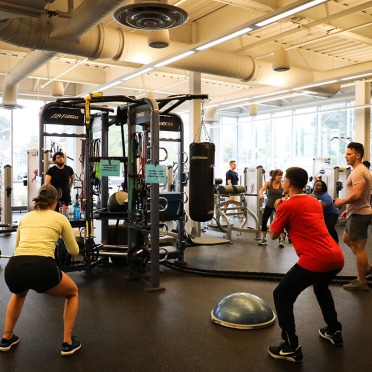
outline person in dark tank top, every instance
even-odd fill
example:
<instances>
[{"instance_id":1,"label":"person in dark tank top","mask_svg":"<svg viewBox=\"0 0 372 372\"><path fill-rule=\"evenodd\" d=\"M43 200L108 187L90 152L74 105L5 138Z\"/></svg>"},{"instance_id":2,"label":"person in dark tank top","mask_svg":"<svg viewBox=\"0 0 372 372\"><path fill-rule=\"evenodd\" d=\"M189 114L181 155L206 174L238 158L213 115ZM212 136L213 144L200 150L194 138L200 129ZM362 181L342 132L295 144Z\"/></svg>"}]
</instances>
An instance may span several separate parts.
<instances>
[{"instance_id":1,"label":"person in dark tank top","mask_svg":"<svg viewBox=\"0 0 372 372\"><path fill-rule=\"evenodd\" d=\"M282 183L283 171L280 169L276 169L270 172L271 179L265 183L259 191L259 198L261 201L264 197L264 193L266 190L267 197L262 217L262 239L257 243L260 245L265 245L268 243L266 238L268 229L267 224L269 219L272 215L275 210L274 205L275 201L283 197L283 192ZM286 234L282 233L279 240L279 247L284 247L285 243L285 235Z\"/></svg>"}]
</instances>

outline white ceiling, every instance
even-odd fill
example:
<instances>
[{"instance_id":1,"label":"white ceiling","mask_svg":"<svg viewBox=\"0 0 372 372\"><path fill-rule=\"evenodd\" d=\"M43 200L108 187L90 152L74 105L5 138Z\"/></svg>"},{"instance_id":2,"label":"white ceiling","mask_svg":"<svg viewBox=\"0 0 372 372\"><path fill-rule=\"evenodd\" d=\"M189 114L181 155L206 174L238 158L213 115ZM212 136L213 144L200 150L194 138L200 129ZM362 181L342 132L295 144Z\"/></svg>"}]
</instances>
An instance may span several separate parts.
<instances>
[{"instance_id":1,"label":"white ceiling","mask_svg":"<svg viewBox=\"0 0 372 372\"><path fill-rule=\"evenodd\" d=\"M234 105L236 110L246 112L249 103L257 103L261 109L299 104L327 98L291 91L272 97L257 98L257 96L294 88L305 84L343 78L364 73L371 73L368 80L372 78L372 1L358 0L330 1L275 23L250 32L212 48L237 58L236 66L242 64L238 56L251 56L258 71L262 66L262 72L244 83L240 78L223 76L225 60L209 62L220 63L222 71L220 75L208 73L208 64L200 58L201 80L201 93L209 95L209 104L222 103L236 99L248 98ZM19 83L18 98L32 97L50 99L53 80L63 82L66 96L82 95L99 89L111 82L168 55L184 50L188 50L199 43L206 42L252 22L259 18L294 2L270 0L259 1L247 0L168 0L168 4L177 6L188 13L189 18L186 24L170 30L170 47L160 50L141 44L125 45L127 56L122 56L117 60L105 58L90 59L82 55L57 52L54 56L38 66ZM120 84L104 92L105 95L123 95L141 97L150 91L158 98L170 95L190 93L190 72L188 68L177 68L177 63L169 67L162 67ZM42 27L46 24L53 24L54 19L62 17L48 17L42 8L66 12L72 2L76 11L83 2L89 3L94 11L96 2L91 0L79 1L56 0L51 2L40 0L19 0L10 2L0 1L0 25L11 18L31 19L35 24L34 28ZM0 33L0 91L2 92L5 77L13 72L16 65L21 66L25 57L30 54L30 40L26 39L22 45L15 45L13 40L4 40ZM92 27L99 24L110 29L122 28L125 35L146 38L150 32L121 26L113 19L111 10L107 16L101 17L98 9ZM268 72L263 66L271 66L274 52L281 48L288 51L291 68L288 72ZM354 80L343 80L342 86L336 97L350 95L354 92ZM134 3L132 1L121 1L114 8ZM41 41L35 41L40 49ZM32 15L29 7L35 8ZM167 1L152 1L156 3ZM221 106L226 109L229 105Z\"/></svg>"}]
</instances>

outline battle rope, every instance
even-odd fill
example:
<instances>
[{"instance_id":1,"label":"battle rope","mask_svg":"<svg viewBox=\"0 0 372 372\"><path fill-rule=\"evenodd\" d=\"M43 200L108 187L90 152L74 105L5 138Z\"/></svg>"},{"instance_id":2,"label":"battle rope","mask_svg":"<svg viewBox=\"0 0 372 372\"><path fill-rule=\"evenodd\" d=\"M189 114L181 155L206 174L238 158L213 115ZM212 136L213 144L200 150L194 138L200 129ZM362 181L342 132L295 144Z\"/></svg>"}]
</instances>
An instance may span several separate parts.
<instances>
[{"instance_id":1,"label":"battle rope","mask_svg":"<svg viewBox=\"0 0 372 372\"><path fill-rule=\"evenodd\" d=\"M254 280L269 281L281 281L285 274L281 273L250 272L248 271L236 271L216 270L188 267L177 265L176 263L172 263L168 261L162 261L161 264L171 269L182 272L188 274L192 274L202 276L223 278L236 279ZM337 276L331 283L336 285L340 285L348 283L356 278L354 276ZM366 283L372 288L372 282ZM372 278L367 278L367 280L371 280Z\"/></svg>"}]
</instances>

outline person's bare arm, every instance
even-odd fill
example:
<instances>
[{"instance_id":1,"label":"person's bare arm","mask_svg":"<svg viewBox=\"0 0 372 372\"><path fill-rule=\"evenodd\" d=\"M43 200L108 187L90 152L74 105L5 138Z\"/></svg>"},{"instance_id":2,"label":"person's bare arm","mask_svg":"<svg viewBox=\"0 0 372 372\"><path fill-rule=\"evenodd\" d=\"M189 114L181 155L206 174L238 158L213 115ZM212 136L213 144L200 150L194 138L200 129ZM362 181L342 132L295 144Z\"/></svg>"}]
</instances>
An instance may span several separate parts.
<instances>
[{"instance_id":1,"label":"person's bare arm","mask_svg":"<svg viewBox=\"0 0 372 372\"><path fill-rule=\"evenodd\" d=\"M74 181L74 176L73 174L70 178L69 184L70 188L72 188Z\"/></svg>"},{"instance_id":2,"label":"person's bare arm","mask_svg":"<svg viewBox=\"0 0 372 372\"><path fill-rule=\"evenodd\" d=\"M51 183L52 177L50 175L46 175L45 178L45 184L47 185Z\"/></svg>"},{"instance_id":3,"label":"person's bare arm","mask_svg":"<svg viewBox=\"0 0 372 372\"><path fill-rule=\"evenodd\" d=\"M263 194L266 189L268 186L268 182L266 182L261 188L259 191L259 198L262 199L263 199Z\"/></svg>"},{"instance_id":4,"label":"person's bare arm","mask_svg":"<svg viewBox=\"0 0 372 372\"><path fill-rule=\"evenodd\" d=\"M337 207L341 207L346 204L349 204L357 200L362 196L363 190L365 186L365 183L361 182L352 186L352 192L345 198L336 198L334 204Z\"/></svg>"}]
</instances>

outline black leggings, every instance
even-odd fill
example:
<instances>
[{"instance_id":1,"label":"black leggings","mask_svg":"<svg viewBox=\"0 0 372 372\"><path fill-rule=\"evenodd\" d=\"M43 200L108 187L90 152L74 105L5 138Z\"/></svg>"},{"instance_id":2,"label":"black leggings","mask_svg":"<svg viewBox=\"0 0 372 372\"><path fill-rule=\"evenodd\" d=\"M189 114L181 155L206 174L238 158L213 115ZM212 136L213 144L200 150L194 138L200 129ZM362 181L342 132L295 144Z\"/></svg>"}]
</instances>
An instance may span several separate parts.
<instances>
[{"instance_id":1,"label":"black leggings","mask_svg":"<svg viewBox=\"0 0 372 372\"><path fill-rule=\"evenodd\" d=\"M338 321L332 294L328 287L333 278L341 271L341 268L327 272L314 272L305 269L296 264L287 272L282 280L275 289L273 294L279 325L282 330L282 338L285 342L289 343L292 348L297 348L298 344L298 338L296 334L295 322L293 308L295 302L299 294L308 287L312 285L325 322L327 326L330 334L342 329L342 324Z\"/></svg>"},{"instance_id":2,"label":"black leggings","mask_svg":"<svg viewBox=\"0 0 372 372\"><path fill-rule=\"evenodd\" d=\"M267 225L268 221L272 214L275 210L275 209L268 206L265 206L262 217L262 231L267 232Z\"/></svg>"},{"instance_id":3,"label":"black leggings","mask_svg":"<svg viewBox=\"0 0 372 372\"><path fill-rule=\"evenodd\" d=\"M325 223L329 233L332 237L338 244L339 241L338 234L335 228L335 226L338 221L339 215L333 214L334 215L326 216L325 217Z\"/></svg>"}]
</instances>

